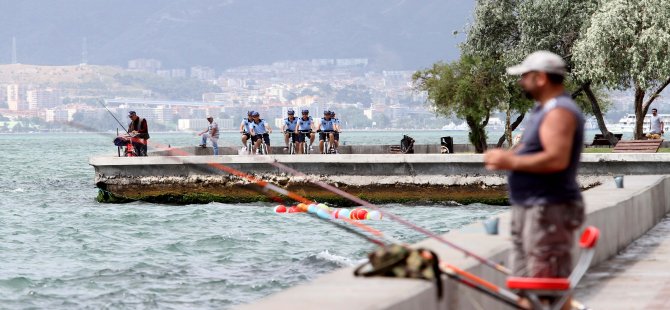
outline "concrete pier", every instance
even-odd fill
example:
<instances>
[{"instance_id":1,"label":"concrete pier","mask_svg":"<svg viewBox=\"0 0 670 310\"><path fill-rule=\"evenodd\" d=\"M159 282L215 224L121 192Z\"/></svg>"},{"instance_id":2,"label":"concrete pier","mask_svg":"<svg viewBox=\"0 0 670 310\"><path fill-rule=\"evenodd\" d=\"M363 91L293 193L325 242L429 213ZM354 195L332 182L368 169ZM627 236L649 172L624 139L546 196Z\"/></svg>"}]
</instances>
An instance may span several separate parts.
<instances>
[{"instance_id":1,"label":"concrete pier","mask_svg":"<svg viewBox=\"0 0 670 310\"><path fill-rule=\"evenodd\" d=\"M309 283L291 288L251 304L237 307L244 310L263 309L459 309L510 309L480 293L449 280L444 290L445 296L441 301L436 298L435 285L427 281L383 278L358 278L353 276L353 268L345 268L322 276ZM626 176L624 189L615 188L613 180L583 193L587 209L587 219L585 225L592 225L600 228L601 236L592 265L596 265L617 254L659 222L670 210L670 176ZM511 245L509 238L509 212L500 216L501 224L499 236L485 235L480 222L442 236L443 237L484 257L506 265ZM426 247L436 251L441 259L504 287L505 276L432 239L428 239L414 245L418 247ZM643 270L652 277L658 268L664 268L667 264L660 262L648 262ZM658 292L654 300L664 302L667 295L667 282L663 282L663 287L651 289ZM604 294L602 298L611 298L611 305L621 298L616 295ZM644 309L644 304L639 305L621 309ZM649 283L661 285L659 277ZM645 289L642 283L637 283L639 291ZM607 307L592 307L596 309L616 309ZM658 274L664 274L667 269L661 269ZM624 291L625 287L621 285L617 289Z\"/></svg>"},{"instance_id":2,"label":"concrete pier","mask_svg":"<svg viewBox=\"0 0 670 310\"><path fill-rule=\"evenodd\" d=\"M576 297L583 301L594 309L604 309L617 310L640 309L657 310L670 309L670 217L666 216L659 224L642 237L635 241L622 252L611 259L597 265L588 272L578 288Z\"/></svg>"},{"instance_id":3,"label":"concrete pier","mask_svg":"<svg viewBox=\"0 0 670 310\"><path fill-rule=\"evenodd\" d=\"M243 178L231 175L218 169L216 165L224 165L252 175L314 200L346 206L349 202L315 185L310 181L317 180L331 184L360 197L376 203L423 201L469 203L506 204L505 176L485 170L482 163L484 156L475 154L341 154L337 155L282 155L262 156L256 155L186 156L112 157L92 157L89 162L96 170L95 184L102 190L98 200L110 202L132 200L177 203L238 202L268 200L267 196L259 192L258 187ZM584 189L592 187L614 175L637 175L670 173L670 154L583 154L579 180ZM307 177L291 175L267 163L275 160L304 173Z\"/></svg>"}]
</instances>

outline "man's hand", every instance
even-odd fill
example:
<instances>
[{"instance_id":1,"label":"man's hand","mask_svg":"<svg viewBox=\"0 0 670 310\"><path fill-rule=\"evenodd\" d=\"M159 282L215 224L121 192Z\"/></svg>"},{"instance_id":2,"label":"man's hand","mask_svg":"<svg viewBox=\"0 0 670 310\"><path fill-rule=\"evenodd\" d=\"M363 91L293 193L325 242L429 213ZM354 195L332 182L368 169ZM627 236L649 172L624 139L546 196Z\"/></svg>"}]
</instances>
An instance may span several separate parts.
<instances>
[{"instance_id":1,"label":"man's hand","mask_svg":"<svg viewBox=\"0 0 670 310\"><path fill-rule=\"evenodd\" d=\"M484 155L484 161L486 169L491 170L511 170L514 166L514 162L515 156L513 152L500 149L492 149L494 150L487 151Z\"/></svg>"}]
</instances>

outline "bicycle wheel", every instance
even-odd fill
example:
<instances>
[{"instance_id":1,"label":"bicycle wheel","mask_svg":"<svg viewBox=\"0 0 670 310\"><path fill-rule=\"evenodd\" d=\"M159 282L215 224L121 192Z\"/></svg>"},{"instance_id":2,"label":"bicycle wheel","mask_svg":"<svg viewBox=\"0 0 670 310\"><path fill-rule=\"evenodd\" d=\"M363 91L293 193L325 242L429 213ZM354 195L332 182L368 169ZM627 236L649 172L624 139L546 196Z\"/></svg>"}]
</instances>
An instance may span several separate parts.
<instances>
[{"instance_id":1,"label":"bicycle wheel","mask_svg":"<svg viewBox=\"0 0 670 310\"><path fill-rule=\"evenodd\" d=\"M267 145L263 142L262 141L260 148L261 146L261 155L267 155Z\"/></svg>"},{"instance_id":2,"label":"bicycle wheel","mask_svg":"<svg viewBox=\"0 0 670 310\"><path fill-rule=\"evenodd\" d=\"M289 155L290 153L292 155L296 153L295 144L295 142L291 141L290 140L289 149Z\"/></svg>"}]
</instances>

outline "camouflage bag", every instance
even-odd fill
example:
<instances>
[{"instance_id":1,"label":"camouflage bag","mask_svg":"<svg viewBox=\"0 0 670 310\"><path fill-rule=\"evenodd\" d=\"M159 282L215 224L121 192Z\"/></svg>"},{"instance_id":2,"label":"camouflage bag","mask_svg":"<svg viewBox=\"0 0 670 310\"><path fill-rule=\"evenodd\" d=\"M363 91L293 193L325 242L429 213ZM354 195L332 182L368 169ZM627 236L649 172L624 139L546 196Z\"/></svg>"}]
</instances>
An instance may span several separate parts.
<instances>
[{"instance_id":1,"label":"camouflage bag","mask_svg":"<svg viewBox=\"0 0 670 310\"><path fill-rule=\"evenodd\" d=\"M439 267L439 260L437 256L433 251L425 249L413 249L400 245L394 244L379 248L368 255L369 261L356 268L353 275L366 277L377 276L422 279L436 282L438 299L442 297L442 284L441 271ZM364 271L366 268L371 270Z\"/></svg>"}]
</instances>

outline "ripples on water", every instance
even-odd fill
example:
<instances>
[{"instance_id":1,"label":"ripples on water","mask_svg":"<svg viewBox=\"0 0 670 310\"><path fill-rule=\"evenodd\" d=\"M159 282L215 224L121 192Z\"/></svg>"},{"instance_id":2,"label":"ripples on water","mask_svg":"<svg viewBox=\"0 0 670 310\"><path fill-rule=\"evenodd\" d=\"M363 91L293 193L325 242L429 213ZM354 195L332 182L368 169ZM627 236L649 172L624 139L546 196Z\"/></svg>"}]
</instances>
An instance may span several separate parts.
<instances>
[{"instance_id":1,"label":"ripples on water","mask_svg":"<svg viewBox=\"0 0 670 310\"><path fill-rule=\"evenodd\" d=\"M226 308L230 305L249 302L341 267L357 264L374 247L357 237L302 214L276 215L269 204L219 204L175 206L143 203L99 204L94 199L97 192L93 184L93 169L87 164L89 155L114 152L110 138L92 134L0 136L3 158L0 165L0 308L204 308ZM386 205L385 208L437 232L444 232L501 211L498 207L475 205L464 207ZM421 235L385 219L372 225L401 240L411 242L423 239ZM189 142L192 136L159 135L153 139Z\"/></svg>"}]
</instances>

